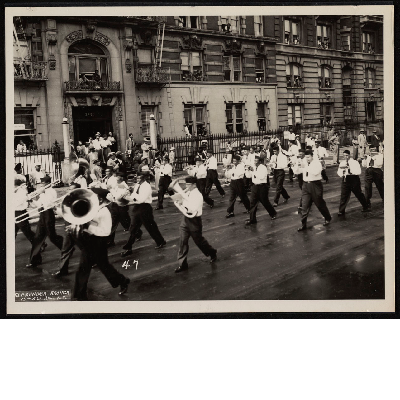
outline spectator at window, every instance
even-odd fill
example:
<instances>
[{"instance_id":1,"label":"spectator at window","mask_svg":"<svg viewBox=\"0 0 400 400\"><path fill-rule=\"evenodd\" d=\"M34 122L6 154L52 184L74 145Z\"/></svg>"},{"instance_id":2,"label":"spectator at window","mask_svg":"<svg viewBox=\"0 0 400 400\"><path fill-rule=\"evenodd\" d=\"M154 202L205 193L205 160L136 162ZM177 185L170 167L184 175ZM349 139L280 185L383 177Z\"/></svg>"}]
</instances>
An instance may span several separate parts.
<instances>
[{"instance_id":1,"label":"spectator at window","mask_svg":"<svg viewBox=\"0 0 400 400\"><path fill-rule=\"evenodd\" d=\"M27 148L24 142L22 141L24 140L20 140L18 145L16 149L17 153L23 153L27 152Z\"/></svg>"}]
</instances>

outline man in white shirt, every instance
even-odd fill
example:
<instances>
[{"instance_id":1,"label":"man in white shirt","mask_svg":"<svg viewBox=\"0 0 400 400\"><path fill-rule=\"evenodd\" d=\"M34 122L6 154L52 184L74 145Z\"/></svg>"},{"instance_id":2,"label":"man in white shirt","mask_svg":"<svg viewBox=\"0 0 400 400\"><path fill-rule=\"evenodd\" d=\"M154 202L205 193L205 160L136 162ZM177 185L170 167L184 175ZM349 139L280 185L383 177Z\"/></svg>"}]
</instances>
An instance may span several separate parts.
<instances>
[{"instance_id":1,"label":"man in white shirt","mask_svg":"<svg viewBox=\"0 0 400 400\"><path fill-rule=\"evenodd\" d=\"M151 174L148 167L145 165L140 173L140 181L134 187L130 198L134 205L131 212L130 236L127 242L123 247L124 251L120 256L125 257L132 254L132 247L138 236L140 237L142 223L156 244L156 249L161 249L167 244L160 232L154 219L153 210L151 205L152 201L152 188L150 184L150 178Z\"/></svg>"},{"instance_id":2,"label":"man in white shirt","mask_svg":"<svg viewBox=\"0 0 400 400\"><path fill-rule=\"evenodd\" d=\"M240 160L240 156L234 156L232 161L233 165L232 168L228 169L227 172L231 179L230 184L230 192L229 205L227 209L227 213L226 218L234 217L234 206L238 195L248 213L250 209L250 202L246 192L243 178L245 174L245 169L244 165Z\"/></svg>"},{"instance_id":3,"label":"man in white shirt","mask_svg":"<svg viewBox=\"0 0 400 400\"><path fill-rule=\"evenodd\" d=\"M338 217L345 215L345 209L350 199L352 191L356 197L359 201L363 207L363 212L368 212L368 207L367 202L364 195L361 190L361 184L360 180L359 175L361 175L361 168L359 162L351 158L349 150L344 150L343 154L344 160L340 162L337 174L342 178L341 190L341 194Z\"/></svg>"},{"instance_id":4,"label":"man in white shirt","mask_svg":"<svg viewBox=\"0 0 400 400\"><path fill-rule=\"evenodd\" d=\"M17 151L17 153L25 153L27 152L27 148L25 144L21 139L16 149Z\"/></svg>"},{"instance_id":5,"label":"man in white shirt","mask_svg":"<svg viewBox=\"0 0 400 400\"><path fill-rule=\"evenodd\" d=\"M191 175L197 178L197 187L200 192L203 196L204 201L212 208L214 207L214 200L209 197L205 190L206 186L207 169L201 157L196 157L195 162L196 162L196 166L191 170L190 175Z\"/></svg>"},{"instance_id":6,"label":"man in white shirt","mask_svg":"<svg viewBox=\"0 0 400 400\"><path fill-rule=\"evenodd\" d=\"M15 218L19 217L22 219L24 218L20 216L27 216L28 200L28 196L27 187L25 181L21 179L15 178L14 191L14 197L13 197L15 209ZM18 231L21 230L25 236L32 244L34 238L34 234L29 223L29 219L23 220L25 221L15 223L15 238L16 238Z\"/></svg>"},{"instance_id":7,"label":"man in white shirt","mask_svg":"<svg viewBox=\"0 0 400 400\"><path fill-rule=\"evenodd\" d=\"M294 174L292 167L292 166L297 159L299 148L295 143L297 143L293 140L290 140L288 143L289 148L288 149L288 154L290 159L289 172L289 181L292 182L293 182L293 178Z\"/></svg>"},{"instance_id":8,"label":"man in white shirt","mask_svg":"<svg viewBox=\"0 0 400 400\"><path fill-rule=\"evenodd\" d=\"M367 146L367 140L364 129L362 128L360 129L360 133L358 136L358 157L362 159L363 159L366 152Z\"/></svg>"},{"instance_id":9,"label":"man in white shirt","mask_svg":"<svg viewBox=\"0 0 400 400\"><path fill-rule=\"evenodd\" d=\"M327 184L329 180L326 173L326 165L324 160L327 156L327 153L325 148L321 146L320 145L320 140L316 140L315 143L315 147L313 150L315 155L321 163L322 167L323 168L321 173L322 179L324 179Z\"/></svg>"},{"instance_id":10,"label":"man in white shirt","mask_svg":"<svg viewBox=\"0 0 400 400\"><path fill-rule=\"evenodd\" d=\"M296 160L293 165L293 171L297 178L300 190L302 190L303 184L304 183L303 176L303 172L307 164L305 157L305 150L303 149L299 149L298 155ZM302 208L302 198L300 195L300 201L298 209L299 213L300 212Z\"/></svg>"},{"instance_id":11,"label":"man in white shirt","mask_svg":"<svg viewBox=\"0 0 400 400\"><path fill-rule=\"evenodd\" d=\"M209 195L211 191L213 185L214 183L220 195L223 197L225 196L225 192L223 188L222 188L218 178L217 165L217 159L213 156L213 152L210 148L207 151L207 158L208 156L206 163L207 170L206 191L207 195Z\"/></svg>"},{"instance_id":12,"label":"man in white shirt","mask_svg":"<svg viewBox=\"0 0 400 400\"><path fill-rule=\"evenodd\" d=\"M43 171L41 169L41 163L39 162L35 164L35 169L32 173L31 176L33 177L34 183L36 186L36 187L41 184L41 179L45 177L45 175Z\"/></svg>"},{"instance_id":13,"label":"man in white shirt","mask_svg":"<svg viewBox=\"0 0 400 400\"><path fill-rule=\"evenodd\" d=\"M257 222L256 214L257 210L258 203L259 201L268 212L272 220L276 219L277 213L274 208L271 204L268 197L269 185L269 176L267 167L261 163L259 155L255 157L256 163L255 167L253 171L253 185L251 189L250 208L250 218L246 221L246 225L256 224Z\"/></svg>"},{"instance_id":14,"label":"man in white shirt","mask_svg":"<svg viewBox=\"0 0 400 400\"><path fill-rule=\"evenodd\" d=\"M384 157L382 153L377 153L379 154L365 156L367 157L363 161L363 166L366 167L365 176L365 195L367 203L369 209L371 206L370 200L372 197L372 185L374 182L382 200L384 200L384 188L383 173Z\"/></svg>"},{"instance_id":15,"label":"man in white shirt","mask_svg":"<svg viewBox=\"0 0 400 400\"><path fill-rule=\"evenodd\" d=\"M212 247L203 236L202 231L202 215L203 197L197 188L197 178L190 176L185 179L186 183L186 192L183 196L183 201L179 204L186 209L188 214L190 213L195 216L191 218L184 215L179 228L180 234L178 257L178 267L174 273L178 273L188 269L188 264L187 259L189 248L188 242L191 236L194 242L204 255L211 258L211 262L215 262L217 258L217 250Z\"/></svg>"},{"instance_id":16,"label":"man in white shirt","mask_svg":"<svg viewBox=\"0 0 400 400\"><path fill-rule=\"evenodd\" d=\"M36 267L43 261L40 253L42 245L44 242L47 236L54 245L61 250L63 242L63 237L57 234L55 228L55 215L53 209L55 207L49 207L54 204L54 203L57 198L57 193L53 188L49 187L39 196L38 200L33 202L34 206L39 208L39 212L43 208L45 211L40 212L40 216L32 246L30 258L30 263L26 267ZM51 182L51 178L49 176L45 176L41 181L39 189L43 188Z\"/></svg>"},{"instance_id":17,"label":"man in white shirt","mask_svg":"<svg viewBox=\"0 0 400 400\"><path fill-rule=\"evenodd\" d=\"M158 202L156 208L155 206L155 210L163 209L163 205L164 195L168 192L168 188L172 181L172 166L169 162L169 160L168 156L165 156L162 161L162 164L160 168L160 176L158 188Z\"/></svg>"},{"instance_id":18,"label":"man in white shirt","mask_svg":"<svg viewBox=\"0 0 400 400\"><path fill-rule=\"evenodd\" d=\"M315 141L311 134L307 134L306 141L305 140L306 146L311 146L313 149L315 146Z\"/></svg>"},{"instance_id":19,"label":"man in white shirt","mask_svg":"<svg viewBox=\"0 0 400 400\"><path fill-rule=\"evenodd\" d=\"M108 191L101 188L93 188L92 191L97 194L100 206L97 215L88 223L88 227L82 230L82 226L70 225L67 230L76 231L77 229L81 232L78 239L81 250L81 255L79 264L79 268L76 274L73 295L74 300L83 301L88 300L87 293L87 286L93 264L102 272L113 288L120 286L119 294L122 295L127 291L130 280L120 273L109 263L108 256L107 241L111 232L112 220L110 212L104 205Z\"/></svg>"},{"instance_id":20,"label":"man in white shirt","mask_svg":"<svg viewBox=\"0 0 400 400\"><path fill-rule=\"evenodd\" d=\"M107 162L107 167L111 167L112 169L117 171L119 166L119 163L116 162L116 156L114 152L110 152L108 156L109 158Z\"/></svg>"},{"instance_id":21,"label":"man in white shirt","mask_svg":"<svg viewBox=\"0 0 400 400\"><path fill-rule=\"evenodd\" d=\"M254 147L247 147L245 148L246 152L245 154L247 155L245 162L244 160L245 168L245 178L244 180L245 184L245 188L247 192L250 192L252 183L253 170L255 166L255 156Z\"/></svg>"},{"instance_id":22,"label":"man in white shirt","mask_svg":"<svg viewBox=\"0 0 400 400\"><path fill-rule=\"evenodd\" d=\"M313 160L313 151L308 149L305 153L307 164L303 172L303 177L304 181L302 191L302 213L301 220L302 224L298 231L303 231L307 229L307 218L313 201L325 219L324 226L328 225L332 219L323 197L323 186L321 181L322 177L321 178L322 165L315 157Z\"/></svg>"},{"instance_id":23,"label":"man in white shirt","mask_svg":"<svg viewBox=\"0 0 400 400\"><path fill-rule=\"evenodd\" d=\"M105 172L105 176L102 188L109 190L109 191L115 187L117 186L117 173L111 167L107 167Z\"/></svg>"},{"instance_id":24,"label":"man in white shirt","mask_svg":"<svg viewBox=\"0 0 400 400\"><path fill-rule=\"evenodd\" d=\"M284 199L283 203L286 203L290 197L286 190L283 186L285 177L285 169L288 165L288 161L287 156L283 154L281 146L273 148L273 156L271 157L271 161L274 171L274 179L276 183L276 192L273 206L277 208L279 200L281 193Z\"/></svg>"}]
</instances>

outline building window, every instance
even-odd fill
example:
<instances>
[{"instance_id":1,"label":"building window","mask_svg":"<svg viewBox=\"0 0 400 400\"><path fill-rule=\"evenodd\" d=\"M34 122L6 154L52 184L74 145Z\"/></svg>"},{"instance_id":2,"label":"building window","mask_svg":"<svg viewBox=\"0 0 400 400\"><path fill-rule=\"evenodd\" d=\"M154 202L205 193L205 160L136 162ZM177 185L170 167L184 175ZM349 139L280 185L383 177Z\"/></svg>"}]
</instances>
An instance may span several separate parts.
<instances>
[{"instance_id":1,"label":"building window","mask_svg":"<svg viewBox=\"0 0 400 400\"><path fill-rule=\"evenodd\" d=\"M269 108L267 107L267 103L257 103L257 119L258 117L257 123L259 131L264 132L267 130L268 122Z\"/></svg>"},{"instance_id":2,"label":"building window","mask_svg":"<svg viewBox=\"0 0 400 400\"><path fill-rule=\"evenodd\" d=\"M294 88L292 87L298 88L303 87L301 68L302 67L297 64L291 63L286 65L286 71L287 87L289 87Z\"/></svg>"},{"instance_id":3,"label":"building window","mask_svg":"<svg viewBox=\"0 0 400 400\"><path fill-rule=\"evenodd\" d=\"M231 32L236 33L240 33L240 17L238 16L230 16L229 18L229 22L231 26Z\"/></svg>"},{"instance_id":4,"label":"building window","mask_svg":"<svg viewBox=\"0 0 400 400\"><path fill-rule=\"evenodd\" d=\"M229 55L231 56L223 56L224 70L224 81L236 82L241 81L242 77L241 76L241 63L240 56L235 56Z\"/></svg>"},{"instance_id":5,"label":"building window","mask_svg":"<svg viewBox=\"0 0 400 400\"><path fill-rule=\"evenodd\" d=\"M141 106L141 132L142 136L149 136L150 134L150 115L152 114L155 116L156 120L156 132L158 132L157 126L156 107L154 106Z\"/></svg>"},{"instance_id":6,"label":"building window","mask_svg":"<svg viewBox=\"0 0 400 400\"><path fill-rule=\"evenodd\" d=\"M221 16L219 17L220 25L220 30L224 32L240 33L244 33L246 32L241 32L241 24L242 18L239 16Z\"/></svg>"},{"instance_id":7,"label":"building window","mask_svg":"<svg viewBox=\"0 0 400 400\"><path fill-rule=\"evenodd\" d=\"M255 66L256 78L256 82L260 83L264 83L265 81L265 74L264 59L261 57L256 57L255 60Z\"/></svg>"},{"instance_id":8,"label":"building window","mask_svg":"<svg viewBox=\"0 0 400 400\"><path fill-rule=\"evenodd\" d=\"M226 127L227 133L234 133L232 132L242 133L243 131L243 104L237 103L239 104L227 103L226 106Z\"/></svg>"},{"instance_id":9,"label":"building window","mask_svg":"<svg viewBox=\"0 0 400 400\"><path fill-rule=\"evenodd\" d=\"M263 36L263 23L262 16L260 15L256 16L254 16L254 29L255 35L256 37Z\"/></svg>"},{"instance_id":10,"label":"building window","mask_svg":"<svg viewBox=\"0 0 400 400\"><path fill-rule=\"evenodd\" d=\"M323 66L321 67L319 67L319 88L331 88L331 69L327 67Z\"/></svg>"},{"instance_id":11,"label":"building window","mask_svg":"<svg viewBox=\"0 0 400 400\"><path fill-rule=\"evenodd\" d=\"M138 61L139 67L151 66L153 63L153 50L151 49L138 49L137 52Z\"/></svg>"},{"instance_id":12,"label":"building window","mask_svg":"<svg viewBox=\"0 0 400 400\"><path fill-rule=\"evenodd\" d=\"M376 118L376 102L366 102L366 118L367 122L374 122Z\"/></svg>"},{"instance_id":13,"label":"building window","mask_svg":"<svg viewBox=\"0 0 400 400\"><path fill-rule=\"evenodd\" d=\"M93 76L97 70L102 82L107 82L109 74L108 59L101 48L90 42L85 41L81 41L71 45L68 50L69 68L69 81L78 81L82 74L89 81L93 80Z\"/></svg>"},{"instance_id":14,"label":"building window","mask_svg":"<svg viewBox=\"0 0 400 400\"><path fill-rule=\"evenodd\" d=\"M320 124L324 126L330 126L333 122L333 104L329 104L323 103L325 104L320 104Z\"/></svg>"},{"instance_id":15,"label":"building window","mask_svg":"<svg viewBox=\"0 0 400 400\"><path fill-rule=\"evenodd\" d=\"M284 43L287 44L293 44L295 45L300 44L300 22L295 20L285 19L284 22Z\"/></svg>"},{"instance_id":16,"label":"building window","mask_svg":"<svg viewBox=\"0 0 400 400\"><path fill-rule=\"evenodd\" d=\"M351 47L350 46L350 33L346 33L341 35L342 49L344 51L350 51Z\"/></svg>"},{"instance_id":17,"label":"building window","mask_svg":"<svg viewBox=\"0 0 400 400\"><path fill-rule=\"evenodd\" d=\"M22 139L28 150L36 148L36 140L34 120L34 110L31 108L22 108L14 108L14 124L23 125L24 127L23 129L15 130L14 133L14 139L15 149Z\"/></svg>"},{"instance_id":18,"label":"building window","mask_svg":"<svg viewBox=\"0 0 400 400\"><path fill-rule=\"evenodd\" d=\"M371 68L367 68L365 69L364 86L366 88L374 88L375 86L375 70Z\"/></svg>"},{"instance_id":19,"label":"building window","mask_svg":"<svg viewBox=\"0 0 400 400\"><path fill-rule=\"evenodd\" d=\"M288 125L293 127L294 126L301 125L302 123L302 112L301 105L288 105Z\"/></svg>"},{"instance_id":20,"label":"building window","mask_svg":"<svg viewBox=\"0 0 400 400\"><path fill-rule=\"evenodd\" d=\"M206 126L205 119L205 114L206 114L204 105L198 105L184 104L184 122L188 127L190 134L193 135L201 136L205 134L205 124Z\"/></svg>"},{"instance_id":21,"label":"building window","mask_svg":"<svg viewBox=\"0 0 400 400\"><path fill-rule=\"evenodd\" d=\"M177 20L177 25L180 27L188 28L199 29L200 27L199 21L199 17L197 16L179 16Z\"/></svg>"},{"instance_id":22,"label":"building window","mask_svg":"<svg viewBox=\"0 0 400 400\"><path fill-rule=\"evenodd\" d=\"M363 44L362 51L366 53L371 53L372 55L375 51L375 47L374 42L375 37L374 33L368 32L363 32L362 34Z\"/></svg>"},{"instance_id":23,"label":"building window","mask_svg":"<svg viewBox=\"0 0 400 400\"><path fill-rule=\"evenodd\" d=\"M190 52L185 51L180 53L181 60L182 80L189 81L202 81L202 73L201 52Z\"/></svg>"},{"instance_id":24,"label":"building window","mask_svg":"<svg viewBox=\"0 0 400 400\"><path fill-rule=\"evenodd\" d=\"M317 47L323 49L330 49L331 47L332 40L331 39L331 25L319 24L317 26Z\"/></svg>"},{"instance_id":25,"label":"building window","mask_svg":"<svg viewBox=\"0 0 400 400\"><path fill-rule=\"evenodd\" d=\"M343 87L346 88L346 89L351 87L351 70L350 68L346 68L342 70Z\"/></svg>"}]
</instances>

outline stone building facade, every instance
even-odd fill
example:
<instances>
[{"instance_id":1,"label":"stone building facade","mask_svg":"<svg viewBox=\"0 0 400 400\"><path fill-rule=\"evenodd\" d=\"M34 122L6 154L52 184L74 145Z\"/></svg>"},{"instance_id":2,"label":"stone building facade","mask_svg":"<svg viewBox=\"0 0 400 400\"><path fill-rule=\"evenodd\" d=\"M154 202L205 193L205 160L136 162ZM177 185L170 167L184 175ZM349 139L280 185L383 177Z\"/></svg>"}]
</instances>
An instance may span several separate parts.
<instances>
[{"instance_id":1,"label":"stone building facade","mask_svg":"<svg viewBox=\"0 0 400 400\"><path fill-rule=\"evenodd\" d=\"M62 119L68 118L71 139L75 142L85 141L97 131L104 133L113 132L123 150L128 133L133 133L135 140L141 142L149 133L149 117L155 115L157 134L162 137L183 136L188 131L192 134L271 130L286 126L339 122L348 120L371 121L383 119L383 94L382 18L367 16L338 17L320 16L289 17L275 16L171 16L167 17L86 17L16 18L14 22L14 72L15 140L34 141L39 148L48 148L56 141L62 145Z\"/></svg>"}]
</instances>

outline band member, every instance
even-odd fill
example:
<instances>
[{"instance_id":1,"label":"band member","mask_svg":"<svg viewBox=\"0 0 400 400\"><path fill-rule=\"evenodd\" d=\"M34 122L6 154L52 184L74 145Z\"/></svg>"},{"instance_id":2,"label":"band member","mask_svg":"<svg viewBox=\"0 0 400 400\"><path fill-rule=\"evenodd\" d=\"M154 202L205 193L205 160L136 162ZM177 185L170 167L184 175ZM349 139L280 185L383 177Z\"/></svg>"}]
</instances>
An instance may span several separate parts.
<instances>
[{"instance_id":1,"label":"band member","mask_svg":"<svg viewBox=\"0 0 400 400\"><path fill-rule=\"evenodd\" d=\"M247 195L244 184L243 178L245 173L245 169L244 164L240 161L240 157L235 155L232 161L233 164L231 168L227 170L228 176L230 176L231 181L230 184L230 192L229 205L227 209L227 213L226 218L234 217L234 206L238 195L246 209L248 213L250 209L250 202Z\"/></svg>"},{"instance_id":2,"label":"band member","mask_svg":"<svg viewBox=\"0 0 400 400\"><path fill-rule=\"evenodd\" d=\"M117 173L111 167L107 167L105 173L105 175L103 183L103 188L108 190L109 191L115 187L117 186Z\"/></svg>"},{"instance_id":3,"label":"band member","mask_svg":"<svg viewBox=\"0 0 400 400\"><path fill-rule=\"evenodd\" d=\"M108 243L108 247L115 246L115 234L120 222L125 230L129 229L131 221L129 214L129 207L128 203L130 202L129 198L131 193L127 184L124 182L122 173L117 174L117 185L110 190L110 194L109 196L112 201L109 206L109 209L111 213L112 221L112 225L111 232ZM136 240L140 240L141 235L137 236Z\"/></svg>"},{"instance_id":4,"label":"band member","mask_svg":"<svg viewBox=\"0 0 400 400\"><path fill-rule=\"evenodd\" d=\"M15 215L15 219L22 215L27 215L28 201L28 196L27 187L25 181L17 178L14 182L14 193ZM15 222L15 238L16 238L18 231L21 230L27 239L33 244L34 234L29 223L29 219L25 220L20 222Z\"/></svg>"},{"instance_id":5,"label":"band member","mask_svg":"<svg viewBox=\"0 0 400 400\"><path fill-rule=\"evenodd\" d=\"M131 215L130 236L127 242L123 247L124 251L120 256L125 257L132 254L132 247L137 238L140 235L142 223L156 243L156 249L160 249L166 245L166 242L160 232L153 216L153 210L151 206L152 200L152 189L150 183L150 179L151 175L148 167L144 167L140 173L140 181L134 187L130 198L134 204L133 206Z\"/></svg>"},{"instance_id":6,"label":"band member","mask_svg":"<svg viewBox=\"0 0 400 400\"><path fill-rule=\"evenodd\" d=\"M307 164L306 160L305 159L305 150L303 149L299 149L299 151L297 159L293 165L293 170L295 175L296 173L300 190L302 190L304 180L303 179L303 172ZM300 195L300 201L298 209L299 213L302 208L302 198Z\"/></svg>"},{"instance_id":7,"label":"band member","mask_svg":"<svg viewBox=\"0 0 400 400\"><path fill-rule=\"evenodd\" d=\"M39 211L44 208L44 211L40 212L40 216L33 242L30 258L30 263L26 267L35 267L42 262L40 252L42 245L48 235L50 240L55 246L61 250L63 241L63 237L57 234L55 228L55 215L52 207L48 208L50 206L54 203L57 198L57 193L53 188L49 187L41 194L36 202L33 202L35 207L39 207ZM43 187L51 183L51 179L48 175L41 179L41 186Z\"/></svg>"},{"instance_id":8,"label":"band member","mask_svg":"<svg viewBox=\"0 0 400 400\"><path fill-rule=\"evenodd\" d=\"M290 159L289 166L289 181L292 182L293 182L294 173L292 167L295 162L296 162L299 150L299 147L294 143L297 143L293 140L290 140L288 144L289 148L288 149L289 161Z\"/></svg>"},{"instance_id":9,"label":"band member","mask_svg":"<svg viewBox=\"0 0 400 400\"><path fill-rule=\"evenodd\" d=\"M384 157L382 153L379 153L372 156L370 155L366 156L365 160L363 160L363 164L366 168L365 175L365 195L369 210L371 206L370 200L372 197L372 185L374 182L382 200L384 200L384 188L383 173Z\"/></svg>"},{"instance_id":10,"label":"band member","mask_svg":"<svg viewBox=\"0 0 400 400\"><path fill-rule=\"evenodd\" d=\"M172 166L169 162L169 158L168 157L164 157L162 164L160 168L160 177L158 189L158 202L157 206L155 210L163 209L163 205L164 195L168 192L168 188L172 180Z\"/></svg>"},{"instance_id":11,"label":"band member","mask_svg":"<svg viewBox=\"0 0 400 400\"><path fill-rule=\"evenodd\" d=\"M285 168L287 168L288 164L287 156L283 152L280 146L273 148L273 155L271 158L271 162L273 166L274 170L274 178L276 182L276 192L273 206L277 208L279 200L281 193L284 199L283 203L286 203L290 197L287 192L283 186L285 177Z\"/></svg>"},{"instance_id":12,"label":"band member","mask_svg":"<svg viewBox=\"0 0 400 400\"><path fill-rule=\"evenodd\" d=\"M268 193L270 185L269 182L269 175L267 167L261 163L259 156L256 156L256 163L255 168L253 172L253 185L251 189L250 208L250 219L246 220L246 225L256 224L257 220L256 215L258 203L260 202L268 212L272 220L276 219L277 213L274 208L271 204L268 198Z\"/></svg>"},{"instance_id":13,"label":"band member","mask_svg":"<svg viewBox=\"0 0 400 400\"><path fill-rule=\"evenodd\" d=\"M320 146L320 140L316 140L315 143L314 156L318 158L318 159L321 163L323 169L322 170L321 175L327 184L329 180L326 172L326 165L324 160L327 156L327 153L325 148Z\"/></svg>"},{"instance_id":14,"label":"band member","mask_svg":"<svg viewBox=\"0 0 400 400\"><path fill-rule=\"evenodd\" d=\"M303 177L304 181L302 191L302 213L301 220L302 224L298 231L302 231L307 229L307 218L313 201L325 219L324 226L328 225L332 219L323 197L323 186L321 181L322 177L321 178L322 165L318 159L314 159L312 150L307 149L305 153L305 157L307 164L303 172Z\"/></svg>"},{"instance_id":15,"label":"band member","mask_svg":"<svg viewBox=\"0 0 400 400\"><path fill-rule=\"evenodd\" d=\"M197 178L197 187L200 192L203 196L204 201L212 208L214 207L214 200L212 200L206 192L206 185L207 169L202 159L202 158L199 157L195 159L196 165L196 166L192 168L189 172L189 174Z\"/></svg>"},{"instance_id":16,"label":"band member","mask_svg":"<svg viewBox=\"0 0 400 400\"><path fill-rule=\"evenodd\" d=\"M79 236L79 241L81 249L81 255L79 264L79 268L76 274L74 289L73 298L77 300L88 300L87 293L87 286L92 267L95 264L114 288L120 286L120 296L127 291L130 280L120 273L109 263L107 245L108 238L111 232L112 222L111 216L107 207L102 206L106 202L107 190L100 188L92 188L93 192L96 193L99 199L100 207L96 216L89 222L88 227L82 230ZM74 231L80 230L81 226L71 225L69 230Z\"/></svg>"},{"instance_id":17,"label":"band member","mask_svg":"<svg viewBox=\"0 0 400 400\"><path fill-rule=\"evenodd\" d=\"M255 166L255 155L254 148L252 147L246 147L244 150L244 155L242 159L243 164L244 162L245 168L245 173L244 180L245 188L247 192L250 192L252 183L252 180L253 170Z\"/></svg>"},{"instance_id":18,"label":"band member","mask_svg":"<svg viewBox=\"0 0 400 400\"><path fill-rule=\"evenodd\" d=\"M190 218L184 215L179 228L180 234L178 257L178 267L174 273L178 273L188 269L188 264L187 259L189 248L188 242L191 236L195 243L205 256L211 257L211 262L215 262L217 258L217 252L207 241L203 236L202 231L202 217L203 197L196 186L197 180L195 177L190 176L185 179L186 185L186 192L183 196L183 201L179 204L182 206L195 217Z\"/></svg>"},{"instance_id":19,"label":"band member","mask_svg":"<svg viewBox=\"0 0 400 400\"><path fill-rule=\"evenodd\" d=\"M209 195L211 191L213 184L215 185L220 195L223 197L225 196L225 192L223 188L222 188L218 178L217 165L217 159L213 156L213 152L210 148L207 151L207 158L208 156L206 163L207 170L206 191L207 195Z\"/></svg>"},{"instance_id":20,"label":"band member","mask_svg":"<svg viewBox=\"0 0 400 400\"><path fill-rule=\"evenodd\" d=\"M338 216L345 215L345 209L350 199L351 193L352 191L356 197L359 201L363 207L363 212L368 211L368 207L367 202L364 195L361 190L361 184L360 180L359 175L361 175L361 168L359 162L351 158L349 150L344 150L343 154L344 160L340 162L337 174L342 178L341 191L341 196Z\"/></svg>"},{"instance_id":21,"label":"band member","mask_svg":"<svg viewBox=\"0 0 400 400\"><path fill-rule=\"evenodd\" d=\"M88 181L86 175L87 174L89 165L85 166L86 165L80 165L77 172L73 178L72 179L72 183L78 184L80 187L86 189L88 186Z\"/></svg>"},{"instance_id":22,"label":"band member","mask_svg":"<svg viewBox=\"0 0 400 400\"><path fill-rule=\"evenodd\" d=\"M364 132L365 132L363 128L360 129L360 133L358 136L358 150L359 148L358 157L362 159L363 159L367 149L367 140L366 136Z\"/></svg>"}]
</instances>

